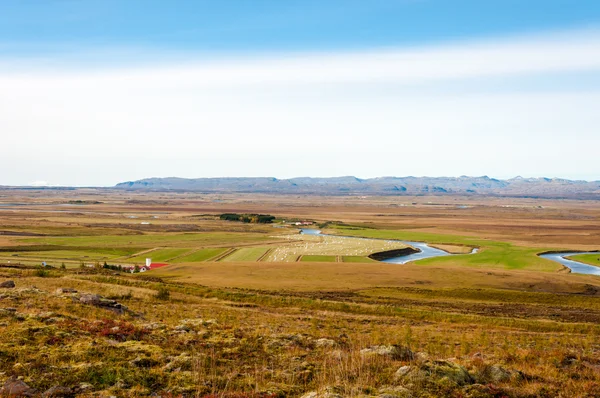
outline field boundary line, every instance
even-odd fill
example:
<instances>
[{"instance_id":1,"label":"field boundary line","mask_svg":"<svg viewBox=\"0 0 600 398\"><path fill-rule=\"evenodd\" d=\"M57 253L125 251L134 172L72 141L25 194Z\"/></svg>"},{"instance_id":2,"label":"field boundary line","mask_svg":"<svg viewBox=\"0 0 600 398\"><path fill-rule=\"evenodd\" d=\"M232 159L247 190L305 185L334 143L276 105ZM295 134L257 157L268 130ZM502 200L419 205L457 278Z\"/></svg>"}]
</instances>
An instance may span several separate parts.
<instances>
[{"instance_id":1,"label":"field boundary line","mask_svg":"<svg viewBox=\"0 0 600 398\"><path fill-rule=\"evenodd\" d=\"M259 257L256 261L259 262L263 261L273 250L272 248L269 248L264 254Z\"/></svg>"},{"instance_id":2,"label":"field boundary line","mask_svg":"<svg viewBox=\"0 0 600 398\"><path fill-rule=\"evenodd\" d=\"M116 260L125 260L129 259L142 255L161 249L161 247L157 247L155 248L149 249L127 256L123 256L112 259L113 261Z\"/></svg>"},{"instance_id":3,"label":"field boundary line","mask_svg":"<svg viewBox=\"0 0 600 398\"><path fill-rule=\"evenodd\" d=\"M237 248L231 248L225 252L218 255L210 259L204 260L207 261L213 261L215 262L220 261L232 254L238 250Z\"/></svg>"},{"instance_id":4,"label":"field boundary line","mask_svg":"<svg viewBox=\"0 0 600 398\"><path fill-rule=\"evenodd\" d=\"M165 260L165 262L167 262L175 260L179 258L187 256L197 252L203 249L204 248L196 248L189 251L181 254Z\"/></svg>"}]
</instances>

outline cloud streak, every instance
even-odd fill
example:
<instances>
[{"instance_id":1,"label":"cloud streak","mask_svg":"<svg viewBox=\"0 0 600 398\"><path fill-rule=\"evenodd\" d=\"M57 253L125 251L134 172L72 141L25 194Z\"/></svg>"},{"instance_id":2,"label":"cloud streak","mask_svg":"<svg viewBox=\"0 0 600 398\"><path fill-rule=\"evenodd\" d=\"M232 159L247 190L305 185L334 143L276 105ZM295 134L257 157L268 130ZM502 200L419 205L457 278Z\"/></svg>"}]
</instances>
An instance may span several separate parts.
<instances>
[{"instance_id":1,"label":"cloud streak","mask_svg":"<svg viewBox=\"0 0 600 398\"><path fill-rule=\"evenodd\" d=\"M573 88L557 83L582 74L600 77L600 31L591 30L414 48L330 54L298 54L190 62L184 64L94 69L67 67L61 70L28 69L17 71L7 65L0 74L0 130L3 134L0 150L0 167L7 169L17 162L23 165L4 177L0 184L22 184L38 179L60 184L111 185L119 181L152 176L180 176L191 177L237 175L290 177L304 175L328 176L354 174L363 178L384 175L490 175L504 178L519 174L598 179L600 175L595 153L600 141L598 133L600 90ZM498 90L498 85L514 87L533 78L544 90ZM577 147L578 162L560 161L569 147Z\"/></svg>"}]
</instances>

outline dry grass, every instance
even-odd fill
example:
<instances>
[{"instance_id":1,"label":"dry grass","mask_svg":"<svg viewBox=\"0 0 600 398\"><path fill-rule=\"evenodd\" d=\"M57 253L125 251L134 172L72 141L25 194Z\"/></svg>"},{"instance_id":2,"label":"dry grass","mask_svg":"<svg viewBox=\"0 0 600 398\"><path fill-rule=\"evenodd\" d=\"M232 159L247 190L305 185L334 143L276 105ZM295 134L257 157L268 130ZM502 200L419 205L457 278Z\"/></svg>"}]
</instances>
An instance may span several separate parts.
<instances>
[{"instance_id":1,"label":"dry grass","mask_svg":"<svg viewBox=\"0 0 600 398\"><path fill-rule=\"evenodd\" d=\"M545 262L531 263L530 269L517 269L528 256L546 248L594 250L600 241L600 204L596 202L493 198L424 197L304 197L256 195L220 195L111 192L86 189L73 191L3 191L1 201L28 205L0 212L1 230L19 233L42 233L44 237L0 236L2 247L51 242L72 246L111 249L118 247L141 251L156 248L199 250L178 259L204 262L175 264L143 275L118 275L102 270L26 270L0 267L0 281L14 279L18 288L0 291L0 383L14 375L41 391L57 384L74 388L89 382L92 396L130 396L243 397L300 396L312 390L352 397L370 397L386 393L419 397L600 397L600 281L597 277L553 272ZM459 256L416 264L360 263L366 252L382 250L370 241L339 238L288 243L285 261L295 261L299 255L330 255L344 262L205 262L235 246L244 260L281 245L284 229L217 221L214 215L225 212L268 213L287 218L343 223L348 227L401 236L427 236L453 250L466 243L486 249L481 256ZM53 293L60 286L114 298L132 310L121 315ZM380 345L400 345L420 354L413 359L361 354L363 348ZM463 366L472 379L464 385L431 369L440 366ZM393 375L402 365L429 372L429 378L398 378ZM72 210L61 204L73 199L103 202L75 207L70 214L53 210ZM500 367L512 376L495 380L493 374ZM151 229L141 230L140 219L152 222ZM301 246L320 251L300 253ZM493 267L501 259L504 268Z\"/></svg>"}]
</instances>

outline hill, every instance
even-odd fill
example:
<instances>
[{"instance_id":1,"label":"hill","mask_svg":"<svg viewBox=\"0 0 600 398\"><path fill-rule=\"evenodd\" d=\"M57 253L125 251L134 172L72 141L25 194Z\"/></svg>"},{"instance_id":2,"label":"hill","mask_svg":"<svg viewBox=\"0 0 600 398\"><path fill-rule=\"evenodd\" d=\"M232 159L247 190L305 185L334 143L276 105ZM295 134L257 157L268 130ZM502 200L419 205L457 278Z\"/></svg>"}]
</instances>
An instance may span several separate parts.
<instances>
[{"instance_id":1,"label":"hill","mask_svg":"<svg viewBox=\"0 0 600 398\"><path fill-rule=\"evenodd\" d=\"M588 181L553 178L526 178L518 177L506 180L495 179L487 176L477 177L462 176L458 177L382 177L363 179L351 176L343 177L319 178L303 177L287 179L280 179L269 177L199 178L193 179L171 177L167 178L150 178L116 184L117 189L136 190L169 191L228 192L259 193L279 193L284 194L297 193L330 195L353 194L384 195L450 195L454 194L465 195L482 195L524 197L600 199L600 181Z\"/></svg>"}]
</instances>

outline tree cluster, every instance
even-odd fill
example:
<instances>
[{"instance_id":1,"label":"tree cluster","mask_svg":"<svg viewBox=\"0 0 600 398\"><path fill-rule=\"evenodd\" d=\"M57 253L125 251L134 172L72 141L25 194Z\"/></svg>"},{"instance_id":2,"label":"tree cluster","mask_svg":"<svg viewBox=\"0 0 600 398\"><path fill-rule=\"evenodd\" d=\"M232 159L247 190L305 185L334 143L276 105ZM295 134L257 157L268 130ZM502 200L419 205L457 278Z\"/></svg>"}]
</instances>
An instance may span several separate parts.
<instances>
[{"instance_id":1,"label":"tree cluster","mask_svg":"<svg viewBox=\"0 0 600 398\"><path fill-rule=\"evenodd\" d=\"M272 223L275 219L275 217L267 214L245 214L229 213L225 213L220 215L220 220L234 221L238 221L246 223L254 223L265 224Z\"/></svg>"}]
</instances>

